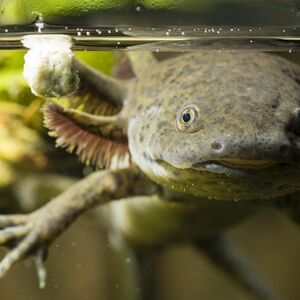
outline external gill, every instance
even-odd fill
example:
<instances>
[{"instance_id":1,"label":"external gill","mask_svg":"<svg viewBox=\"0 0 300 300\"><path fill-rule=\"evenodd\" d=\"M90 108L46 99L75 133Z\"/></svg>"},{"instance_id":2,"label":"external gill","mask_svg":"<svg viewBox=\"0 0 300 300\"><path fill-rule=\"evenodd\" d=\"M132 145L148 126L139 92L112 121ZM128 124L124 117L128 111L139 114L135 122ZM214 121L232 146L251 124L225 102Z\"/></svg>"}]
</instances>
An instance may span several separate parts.
<instances>
[{"instance_id":1,"label":"external gill","mask_svg":"<svg viewBox=\"0 0 300 300\"><path fill-rule=\"evenodd\" d=\"M69 36L59 35L46 36L42 35L34 35L25 37L23 41L24 46L30 49L26 55L24 73L33 92L43 97L63 97L70 103L68 109L54 102L49 102L44 106L45 125L51 130L51 134L57 137L57 145L65 148L70 152L76 151L76 153L83 162L89 165L93 165L99 168L112 168L127 167L130 162L126 133L126 121L122 124L119 117L128 88L130 80L118 80L95 70L75 59L71 48L74 42Z\"/></svg>"},{"instance_id":2,"label":"external gill","mask_svg":"<svg viewBox=\"0 0 300 300\"><path fill-rule=\"evenodd\" d=\"M76 152L80 159L82 161L88 165L96 166L99 169L104 168L116 169L114 168L125 167L130 164L130 159L126 136L119 122L118 115L114 116L96 116L77 110L66 108L55 102L49 100L44 107L44 125L51 130L50 135L57 137L56 144L61 147L66 148L68 152Z\"/></svg>"},{"instance_id":3,"label":"external gill","mask_svg":"<svg viewBox=\"0 0 300 300\"><path fill-rule=\"evenodd\" d=\"M99 127L111 124L111 123L115 123L119 120L117 115L113 116L102 116L94 115L74 109L70 108L63 107L61 106L65 115L69 116L80 124L88 127L89 126L94 126Z\"/></svg>"}]
</instances>

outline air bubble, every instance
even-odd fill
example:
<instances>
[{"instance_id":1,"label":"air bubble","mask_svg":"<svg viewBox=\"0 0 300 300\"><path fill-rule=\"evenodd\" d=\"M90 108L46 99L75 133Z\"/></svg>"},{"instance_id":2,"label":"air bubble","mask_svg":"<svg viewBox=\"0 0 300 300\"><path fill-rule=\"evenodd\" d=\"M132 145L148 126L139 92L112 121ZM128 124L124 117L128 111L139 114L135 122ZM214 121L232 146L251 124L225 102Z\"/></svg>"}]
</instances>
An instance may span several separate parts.
<instances>
[{"instance_id":1,"label":"air bubble","mask_svg":"<svg viewBox=\"0 0 300 300\"><path fill-rule=\"evenodd\" d=\"M43 21L42 17L39 17L35 23L36 28L37 26L38 32L39 33L41 33L45 26L44 22Z\"/></svg>"}]
</instances>

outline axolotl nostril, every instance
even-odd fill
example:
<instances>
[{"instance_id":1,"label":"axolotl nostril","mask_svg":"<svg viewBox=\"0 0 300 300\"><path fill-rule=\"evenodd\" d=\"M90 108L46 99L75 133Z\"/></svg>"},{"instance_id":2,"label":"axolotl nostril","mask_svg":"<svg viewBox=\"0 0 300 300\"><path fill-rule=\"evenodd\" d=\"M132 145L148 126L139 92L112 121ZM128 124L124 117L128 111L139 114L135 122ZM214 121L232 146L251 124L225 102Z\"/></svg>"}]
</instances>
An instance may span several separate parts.
<instances>
[{"instance_id":1,"label":"axolotl nostril","mask_svg":"<svg viewBox=\"0 0 300 300\"><path fill-rule=\"evenodd\" d=\"M287 213L296 221L300 222L300 208L297 193L300 189L300 67L274 55L252 52L220 53L213 51L198 51L159 61L149 52L133 52L128 54L135 77L124 80L109 77L94 70L73 58L69 51L70 41L67 37L59 37L61 47L53 46L57 38L30 37L24 43L30 49L25 66L26 74L30 74L32 89L42 95L67 97L69 106L62 106L56 101L48 100L44 107L45 124L56 139L57 145L77 154L82 161L101 170L87 177L40 209L28 215L0 216L0 240L2 245L10 245L11 240L19 242L0 263L0 276L4 275L14 263L31 254L36 254L36 259L40 262L47 247L78 216L89 208L114 201L107 212L110 216L111 229L126 245L136 249L149 249L177 241L188 241L193 243L226 272L260 299L279 299L267 285L263 285L250 264L246 263L219 234L227 228L247 218L263 208L276 207ZM43 43L47 46L36 56L29 54ZM45 276L39 263L40 283L44 286ZM65 65L62 71L54 66L64 61Z\"/></svg>"}]
</instances>

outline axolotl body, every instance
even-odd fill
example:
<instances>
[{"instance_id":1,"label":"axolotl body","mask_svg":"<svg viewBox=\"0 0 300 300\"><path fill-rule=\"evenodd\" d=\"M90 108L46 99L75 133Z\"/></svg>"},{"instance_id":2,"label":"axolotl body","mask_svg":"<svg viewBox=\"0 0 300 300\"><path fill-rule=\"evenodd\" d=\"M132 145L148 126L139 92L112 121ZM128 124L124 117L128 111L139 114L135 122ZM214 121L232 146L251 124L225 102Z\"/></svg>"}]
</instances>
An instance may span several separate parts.
<instances>
[{"instance_id":1,"label":"axolotl body","mask_svg":"<svg viewBox=\"0 0 300 300\"><path fill-rule=\"evenodd\" d=\"M277 299L271 291L254 280L252 269L229 251L228 246L222 238L216 238L222 231L266 207L276 207L289 214L297 223L300 219L300 210L297 193L300 188L300 67L277 56L255 52L217 53L213 51L199 51L160 61L149 53L128 53L136 77L126 80L119 80L97 72L73 59L64 75L70 77L64 80L47 76L47 91L42 83L45 78L45 72L39 73L38 66L30 75L38 77L33 88L37 94L48 96L61 96L68 85L69 108L49 100L44 107L45 124L57 138L57 144L77 153L81 160L102 169L85 178L41 208L28 215L0 215L0 224L3 229L0 233L1 244L9 246L13 240L16 245L3 259L0 265L0 276L4 275L14 263L29 255L35 255L38 262L40 279L43 286L45 274L41 262L48 246L76 217L89 208L112 201L108 214L114 231L122 234L122 238L129 245L138 248L150 248L176 241L188 241L194 243L229 274L262 299ZM45 68L45 56L39 64Z\"/></svg>"}]
</instances>

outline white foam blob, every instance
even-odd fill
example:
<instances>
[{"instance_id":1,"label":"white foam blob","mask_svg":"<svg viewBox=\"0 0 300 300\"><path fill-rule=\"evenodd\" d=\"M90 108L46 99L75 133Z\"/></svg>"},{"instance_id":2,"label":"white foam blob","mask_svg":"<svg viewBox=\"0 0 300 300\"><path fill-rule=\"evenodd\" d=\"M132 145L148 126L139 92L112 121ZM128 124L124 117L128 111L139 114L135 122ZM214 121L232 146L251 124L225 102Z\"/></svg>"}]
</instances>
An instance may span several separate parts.
<instances>
[{"instance_id":1,"label":"white foam blob","mask_svg":"<svg viewBox=\"0 0 300 300\"><path fill-rule=\"evenodd\" d=\"M71 49L73 43L71 37L64 35L28 35L23 38L22 43L29 50L25 56L24 75L25 78L29 84L33 93L38 96L47 97L62 97L73 93L78 89L79 83L79 78L74 61L74 55Z\"/></svg>"}]
</instances>

